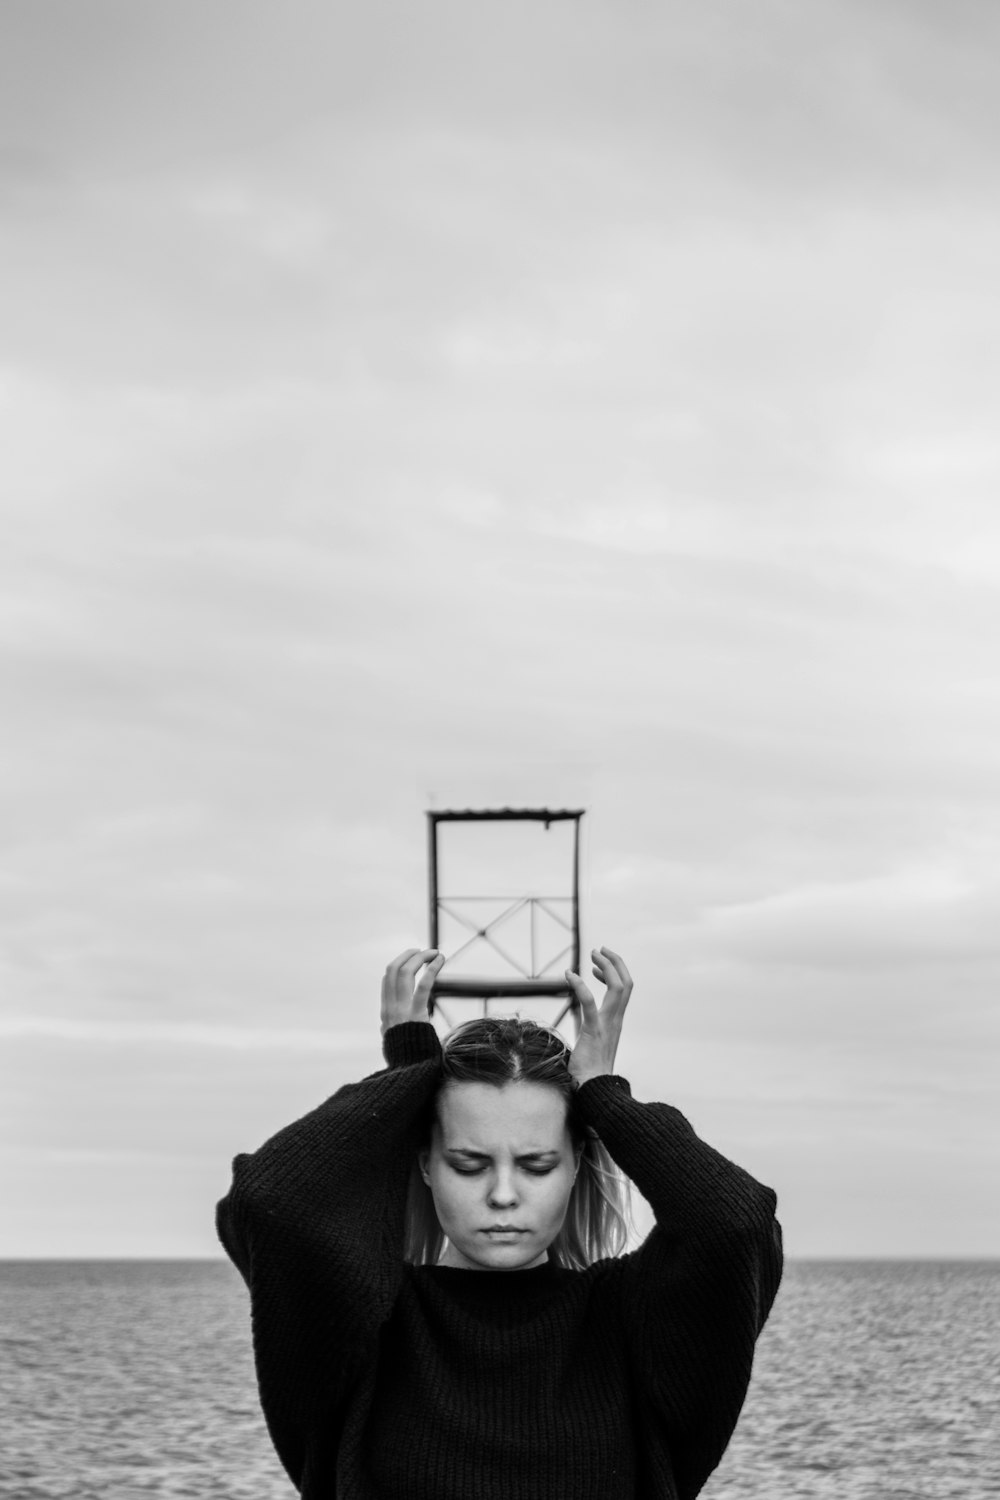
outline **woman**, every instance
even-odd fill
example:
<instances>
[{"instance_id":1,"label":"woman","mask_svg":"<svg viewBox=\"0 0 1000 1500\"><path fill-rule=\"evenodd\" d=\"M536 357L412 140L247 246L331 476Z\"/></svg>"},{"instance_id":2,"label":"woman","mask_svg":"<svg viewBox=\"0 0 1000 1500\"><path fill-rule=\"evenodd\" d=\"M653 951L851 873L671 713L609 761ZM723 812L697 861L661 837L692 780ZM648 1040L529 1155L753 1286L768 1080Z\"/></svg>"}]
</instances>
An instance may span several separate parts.
<instances>
[{"instance_id":1,"label":"woman","mask_svg":"<svg viewBox=\"0 0 1000 1500\"><path fill-rule=\"evenodd\" d=\"M217 1213L220 1238L250 1287L259 1393L275 1448L305 1500L689 1500L699 1492L729 1441L748 1386L755 1342L776 1294L782 1259L774 1194L698 1140L681 1114L664 1104L639 1104L612 1070L632 982L622 958L604 947L591 956L607 992L600 1007L578 975L566 974L580 1007L582 1030L571 1053L555 1035L529 1023L472 1021L441 1044L427 1018L428 998L444 957L433 950L408 950L389 965L382 986L382 1023L387 1069L348 1087L234 1166L233 1186ZM603 1258L622 1220L603 1147L654 1207L656 1225L638 1251Z\"/></svg>"}]
</instances>

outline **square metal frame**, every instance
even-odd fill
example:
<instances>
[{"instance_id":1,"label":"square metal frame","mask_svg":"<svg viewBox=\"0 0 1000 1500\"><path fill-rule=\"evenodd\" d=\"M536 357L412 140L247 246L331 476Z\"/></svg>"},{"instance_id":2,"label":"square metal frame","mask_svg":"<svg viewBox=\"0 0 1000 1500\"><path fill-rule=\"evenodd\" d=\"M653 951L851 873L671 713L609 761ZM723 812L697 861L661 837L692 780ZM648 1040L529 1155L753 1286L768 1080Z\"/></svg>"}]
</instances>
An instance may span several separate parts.
<instances>
[{"instance_id":1,"label":"square metal frame","mask_svg":"<svg viewBox=\"0 0 1000 1500\"><path fill-rule=\"evenodd\" d=\"M573 971L579 973L581 950L579 896L580 864L580 822L585 809L501 808L500 809L428 810L428 878L429 946L435 948L439 945L440 915L448 900L504 899L467 894L460 897L442 897L439 888L438 829L441 823L508 822L530 821L543 823L547 829L554 822L573 821L572 892L571 897L545 898L527 896L514 899L517 906L531 904L531 919L534 923L534 902L543 905L545 900L571 900L571 919L568 925ZM441 977L435 984L430 1003L432 1013L436 996L483 1000L485 1013L489 999L531 997L564 998L567 1002L558 1019L576 1008L575 996L564 977L548 979L542 974L531 973L521 978L464 977L460 978ZM474 932L473 941L478 937L491 941L486 928ZM516 908L510 907L503 917Z\"/></svg>"}]
</instances>

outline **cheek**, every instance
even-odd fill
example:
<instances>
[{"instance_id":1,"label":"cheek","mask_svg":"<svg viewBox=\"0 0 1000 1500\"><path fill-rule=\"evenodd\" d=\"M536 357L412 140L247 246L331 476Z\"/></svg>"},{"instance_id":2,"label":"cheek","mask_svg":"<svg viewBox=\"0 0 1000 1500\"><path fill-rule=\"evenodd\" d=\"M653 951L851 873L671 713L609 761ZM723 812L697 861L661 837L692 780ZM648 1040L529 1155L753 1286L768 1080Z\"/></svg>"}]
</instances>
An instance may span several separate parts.
<instances>
[{"instance_id":1,"label":"cheek","mask_svg":"<svg viewBox=\"0 0 1000 1500\"><path fill-rule=\"evenodd\" d=\"M559 1175L559 1181L553 1184L552 1193L553 1211L558 1215L560 1219L564 1217L568 1207L574 1184L575 1176L571 1169Z\"/></svg>"},{"instance_id":2,"label":"cheek","mask_svg":"<svg viewBox=\"0 0 1000 1500\"><path fill-rule=\"evenodd\" d=\"M444 1229L448 1224L460 1223L469 1212L474 1195L475 1178L466 1178L442 1168L435 1170L432 1165L429 1175L429 1184L438 1217Z\"/></svg>"},{"instance_id":3,"label":"cheek","mask_svg":"<svg viewBox=\"0 0 1000 1500\"><path fill-rule=\"evenodd\" d=\"M531 1195L540 1222L556 1230L561 1226L567 1211L574 1180L574 1176L571 1170L567 1172L562 1171L540 1180L541 1187Z\"/></svg>"}]
</instances>

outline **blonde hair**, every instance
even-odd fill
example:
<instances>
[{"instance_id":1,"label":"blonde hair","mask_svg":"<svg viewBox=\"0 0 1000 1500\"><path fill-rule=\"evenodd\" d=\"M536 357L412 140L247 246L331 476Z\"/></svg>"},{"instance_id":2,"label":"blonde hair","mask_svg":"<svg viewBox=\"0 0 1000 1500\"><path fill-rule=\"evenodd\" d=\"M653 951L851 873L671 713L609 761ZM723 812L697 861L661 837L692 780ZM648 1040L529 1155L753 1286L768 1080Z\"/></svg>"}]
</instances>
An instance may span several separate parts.
<instances>
[{"instance_id":1,"label":"blonde hair","mask_svg":"<svg viewBox=\"0 0 1000 1500\"><path fill-rule=\"evenodd\" d=\"M487 1082L499 1087L514 1081L539 1082L556 1088L567 1102L567 1122L579 1159L579 1169L571 1192L564 1224L550 1247L550 1258L565 1268L581 1270L600 1259L620 1255L627 1244L631 1223L629 1184L594 1131L578 1120L574 1106L575 1082L568 1068L570 1050L560 1033L529 1020L512 1017L486 1017L472 1020L450 1032L443 1041L442 1082L434 1101L451 1082ZM437 1264L446 1240L436 1215L433 1197L414 1159L409 1183L403 1259L415 1264ZM426 1146L434 1120L433 1110L425 1122Z\"/></svg>"}]
</instances>

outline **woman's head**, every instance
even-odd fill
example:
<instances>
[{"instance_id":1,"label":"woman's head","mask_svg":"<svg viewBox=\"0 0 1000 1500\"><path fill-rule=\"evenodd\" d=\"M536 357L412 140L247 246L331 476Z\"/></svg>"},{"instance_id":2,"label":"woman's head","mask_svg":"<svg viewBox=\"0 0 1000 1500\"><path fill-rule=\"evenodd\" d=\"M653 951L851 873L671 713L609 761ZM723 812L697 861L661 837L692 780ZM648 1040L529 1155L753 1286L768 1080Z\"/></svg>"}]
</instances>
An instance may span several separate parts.
<instances>
[{"instance_id":1,"label":"woman's head","mask_svg":"<svg viewBox=\"0 0 1000 1500\"><path fill-rule=\"evenodd\" d=\"M596 1136L577 1121L573 1106L574 1082L568 1068L569 1050L559 1034L528 1020L489 1017L467 1023L445 1038L441 1082L411 1185L406 1258L417 1262L438 1261L446 1244L444 1263L471 1269L518 1270L552 1259L577 1269L623 1248L627 1233L625 1184Z\"/></svg>"}]
</instances>

